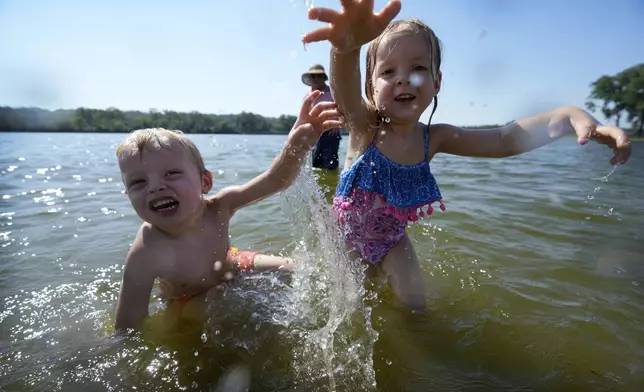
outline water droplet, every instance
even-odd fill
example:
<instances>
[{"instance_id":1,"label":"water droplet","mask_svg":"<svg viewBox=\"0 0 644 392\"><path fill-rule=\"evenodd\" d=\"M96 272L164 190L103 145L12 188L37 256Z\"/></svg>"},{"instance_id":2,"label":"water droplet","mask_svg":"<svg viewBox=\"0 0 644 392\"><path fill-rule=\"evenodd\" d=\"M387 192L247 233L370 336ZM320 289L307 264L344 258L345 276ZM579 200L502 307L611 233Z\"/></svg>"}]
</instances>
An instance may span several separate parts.
<instances>
[{"instance_id":1,"label":"water droplet","mask_svg":"<svg viewBox=\"0 0 644 392\"><path fill-rule=\"evenodd\" d=\"M221 261L217 261L215 262L213 267L214 271L220 271L222 267L222 263Z\"/></svg>"},{"instance_id":2,"label":"water droplet","mask_svg":"<svg viewBox=\"0 0 644 392\"><path fill-rule=\"evenodd\" d=\"M409 82L412 86L417 87L421 86L423 84L424 80L423 76L415 72L411 74L409 78Z\"/></svg>"},{"instance_id":3,"label":"water droplet","mask_svg":"<svg viewBox=\"0 0 644 392\"><path fill-rule=\"evenodd\" d=\"M385 123L390 123L391 119L389 117L385 117L384 120Z\"/></svg>"}]
</instances>

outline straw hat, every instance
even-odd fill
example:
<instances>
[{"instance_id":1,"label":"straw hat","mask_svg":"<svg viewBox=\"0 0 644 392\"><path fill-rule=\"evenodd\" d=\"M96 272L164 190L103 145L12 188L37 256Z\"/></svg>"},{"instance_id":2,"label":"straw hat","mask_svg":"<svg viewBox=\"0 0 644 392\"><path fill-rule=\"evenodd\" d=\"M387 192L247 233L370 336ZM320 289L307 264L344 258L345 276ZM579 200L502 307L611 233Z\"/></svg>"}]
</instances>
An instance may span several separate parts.
<instances>
[{"instance_id":1,"label":"straw hat","mask_svg":"<svg viewBox=\"0 0 644 392\"><path fill-rule=\"evenodd\" d=\"M323 75L326 82L328 80L328 76L326 75L325 70L323 66L319 64L315 64L310 67L308 71L302 74L302 81L305 85L310 86L311 86L311 75Z\"/></svg>"}]
</instances>

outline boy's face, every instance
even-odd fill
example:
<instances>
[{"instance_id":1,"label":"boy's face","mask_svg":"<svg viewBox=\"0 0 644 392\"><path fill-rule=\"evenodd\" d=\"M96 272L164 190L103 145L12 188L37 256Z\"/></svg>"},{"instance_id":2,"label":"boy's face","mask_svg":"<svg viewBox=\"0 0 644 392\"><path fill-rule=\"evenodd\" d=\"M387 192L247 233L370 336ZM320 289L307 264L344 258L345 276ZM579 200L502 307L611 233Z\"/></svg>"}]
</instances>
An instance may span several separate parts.
<instances>
[{"instance_id":1,"label":"boy's face","mask_svg":"<svg viewBox=\"0 0 644 392\"><path fill-rule=\"evenodd\" d=\"M200 211L202 206L201 195L209 192L212 186L212 176L208 173L200 173L199 169L190 159L188 152L176 146L171 148L147 149L138 154L125 156L119 159L119 165L128 197L134 209L140 218L149 223L162 229L170 231L183 225L196 211Z\"/></svg>"}]
</instances>

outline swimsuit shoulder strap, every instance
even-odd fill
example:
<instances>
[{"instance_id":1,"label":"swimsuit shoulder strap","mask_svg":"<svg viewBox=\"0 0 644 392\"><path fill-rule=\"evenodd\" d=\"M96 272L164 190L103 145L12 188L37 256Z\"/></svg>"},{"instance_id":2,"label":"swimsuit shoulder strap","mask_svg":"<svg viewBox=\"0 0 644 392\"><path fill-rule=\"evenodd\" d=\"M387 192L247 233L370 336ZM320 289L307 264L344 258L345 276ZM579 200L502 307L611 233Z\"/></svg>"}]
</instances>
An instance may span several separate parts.
<instances>
[{"instance_id":1,"label":"swimsuit shoulder strap","mask_svg":"<svg viewBox=\"0 0 644 392\"><path fill-rule=\"evenodd\" d=\"M425 126L425 131L423 132L424 146L425 159L429 161L429 137L430 127L429 123Z\"/></svg>"}]
</instances>

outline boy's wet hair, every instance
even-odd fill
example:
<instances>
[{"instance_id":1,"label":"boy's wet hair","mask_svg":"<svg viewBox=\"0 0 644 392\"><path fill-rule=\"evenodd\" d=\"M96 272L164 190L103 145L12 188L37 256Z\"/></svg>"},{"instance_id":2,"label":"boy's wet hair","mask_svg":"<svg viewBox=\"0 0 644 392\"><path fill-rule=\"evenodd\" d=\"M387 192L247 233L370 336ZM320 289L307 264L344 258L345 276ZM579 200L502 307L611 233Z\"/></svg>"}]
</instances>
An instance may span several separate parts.
<instances>
[{"instance_id":1,"label":"boy's wet hair","mask_svg":"<svg viewBox=\"0 0 644 392\"><path fill-rule=\"evenodd\" d=\"M377 54L380 44L384 38L391 34L398 33L422 34L426 39L433 66L432 75L434 79L438 76L442 61L442 44L432 29L420 20L416 18L408 18L410 19L401 20L390 23L380 35L370 43L367 51L366 58L365 93L371 110L377 114L377 122L376 126L381 126L383 122L384 118L377 107L375 100L374 87L372 81L373 74L375 67ZM434 105L430 117L428 124L429 124L438 104L438 99L436 95L433 101Z\"/></svg>"},{"instance_id":2,"label":"boy's wet hair","mask_svg":"<svg viewBox=\"0 0 644 392\"><path fill-rule=\"evenodd\" d=\"M172 148L177 146L187 152L192 161L197 167L202 174L208 172L201 154L196 145L179 130L170 130L162 128L148 128L136 130L129 134L118 147L116 151L116 155L119 160L126 156L133 156L138 154L142 154L146 150L158 150L162 148Z\"/></svg>"}]
</instances>

